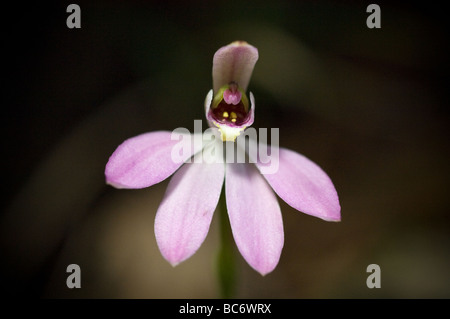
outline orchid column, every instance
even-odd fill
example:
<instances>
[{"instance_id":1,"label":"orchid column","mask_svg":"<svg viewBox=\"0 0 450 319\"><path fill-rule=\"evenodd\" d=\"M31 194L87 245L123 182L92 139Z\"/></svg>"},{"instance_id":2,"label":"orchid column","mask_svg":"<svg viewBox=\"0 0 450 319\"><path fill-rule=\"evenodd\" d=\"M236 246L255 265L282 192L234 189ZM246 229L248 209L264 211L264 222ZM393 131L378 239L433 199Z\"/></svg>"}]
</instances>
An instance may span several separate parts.
<instances>
[{"instance_id":1,"label":"orchid column","mask_svg":"<svg viewBox=\"0 0 450 319\"><path fill-rule=\"evenodd\" d=\"M223 141L235 141L236 137L247 127L253 124L254 118L254 98L250 92L251 106L246 95L246 91L255 65L258 59L258 50L245 42L237 41L227 46L223 47L216 52L213 59L213 68L212 72L213 80L213 90L208 93L205 103L205 114L210 126L214 126L218 127Z\"/></svg>"}]
</instances>

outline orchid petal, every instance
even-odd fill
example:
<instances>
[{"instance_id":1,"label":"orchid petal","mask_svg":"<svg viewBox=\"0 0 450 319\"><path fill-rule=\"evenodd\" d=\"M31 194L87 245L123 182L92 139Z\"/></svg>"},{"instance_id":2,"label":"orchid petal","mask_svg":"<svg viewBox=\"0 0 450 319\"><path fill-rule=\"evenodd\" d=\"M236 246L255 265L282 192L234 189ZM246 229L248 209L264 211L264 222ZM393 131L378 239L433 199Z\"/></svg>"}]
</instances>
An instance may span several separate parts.
<instances>
[{"instance_id":1,"label":"orchid petal","mask_svg":"<svg viewBox=\"0 0 450 319\"><path fill-rule=\"evenodd\" d=\"M208 232L213 214L218 202L224 179L224 164L216 162L208 163L206 162L200 163L195 159L193 163L188 163L181 167L171 179L164 197L158 209L155 220L155 234L158 246L164 258L174 266L188 258L196 252L203 242Z\"/></svg>"},{"instance_id":2,"label":"orchid petal","mask_svg":"<svg viewBox=\"0 0 450 319\"><path fill-rule=\"evenodd\" d=\"M213 60L213 69L212 73L213 79L213 88L215 93L224 85L228 84L231 82L236 82L243 91L246 91L255 65L258 59L258 50L254 47L243 41L236 41L219 49L215 54Z\"/></svg>"},{"instance_id":3,"label":"orchid petal","mask_svg":"<svg viewBox=\"0 0 450 319\"><path fill-rule=\"evenodd\" d=\"M255 163L261 172L276 193L288 204L294 208L307 214L329 221L340 221L340 206L338 196L335 188L332 182L326 173L316 164L304 156L293 151L283 148L279 148L279 157L278 170L274 173L264 173L264 166L261 162Z\"/></svg>"},{"instance_id":4,"label":"orchid petal","mask_svg":"<svg viewBox=\"0 0 450 319\"><path fill-rule=\"evenodd\" d=\"M275 195L265 180L254 166L254 164L236 163L226 165L226 198L229 217L233 235L238 248L240 252L249 265L259 272L264 275L272 271L278 264L284 242L284 235L282 218L280 209Z\"/></svg>"},{"instance_id":5,"label":"orchid petal","mask_svg":"<svg viewBox=\"0 0 450 319\"><path fill-rule=\"evenodd\" d=\"M201 146L193 142L194 136L186 135L180 140L172 138L173 133L166 131L157 131L139 135L132 138L128 139L118 146L109 159L105 169L105 174L107 183L117 188L132 188L134 189L148 187L160 182L170 176L174 172L187 160L194 154L199 151ZM172 155L172 150L176 145L186 151L175 160Z\"/></svg>"}]
</instances>

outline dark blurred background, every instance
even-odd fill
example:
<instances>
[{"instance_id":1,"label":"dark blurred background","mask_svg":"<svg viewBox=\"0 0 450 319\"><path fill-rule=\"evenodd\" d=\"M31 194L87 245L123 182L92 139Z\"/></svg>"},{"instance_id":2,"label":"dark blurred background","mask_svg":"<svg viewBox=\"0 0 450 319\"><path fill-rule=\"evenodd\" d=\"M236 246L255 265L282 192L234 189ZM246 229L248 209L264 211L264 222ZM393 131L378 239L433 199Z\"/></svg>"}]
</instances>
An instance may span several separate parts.
<instances>
[{"instance_id":1,"label":"dark blurred background","mask_svg":"<svg viewBox=\"0 0 450 319\"><path fill-rule=\"evenodd\" d=\"M3 153L2 211L0 216L1 282L3 292L10 296L84 298L219 298L215 264L218 246L218 217L214 218L207 240L194 256L174 269L159 254L153 232L154 215L169 181L141 190L118 190L105 185L103 171L109 156L124 139L145 132L186 127L193 131L193 119L204 119L203 101L211 85L212 56L218 48L235 40L245 40L258 48L260 55L249 88L256 95L256 127L280 127L280 144L312 159L328 173L337 188L342 208L342 222L330 223L299 213L280 200L285 228L285 244L279 266L264 278L249 267L236 250L238 277L237 298L450 298L449 170L448 27L444 9L422 3L375 1L381 8L381 30L366 27L368 1L170 1L75 1L81 8L81 29L67 29L67 1L11 5L2 20L5 70L2 116ZM81 289L66 288L66 266L75 263L81 266ZM368 264L381 266L381 289L369 289L366 285Z\"/></svg>"}]
</instances>

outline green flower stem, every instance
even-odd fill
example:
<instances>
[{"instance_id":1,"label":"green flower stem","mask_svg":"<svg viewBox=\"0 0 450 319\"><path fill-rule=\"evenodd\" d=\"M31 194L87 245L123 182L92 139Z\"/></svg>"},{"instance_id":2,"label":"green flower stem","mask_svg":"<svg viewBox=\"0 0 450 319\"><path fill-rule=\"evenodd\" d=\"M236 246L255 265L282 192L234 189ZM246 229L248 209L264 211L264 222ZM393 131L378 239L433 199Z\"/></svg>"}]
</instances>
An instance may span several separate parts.
<instances>
[{"instance_id":1,"label":"green flower stem","mask_svg":"<svg viewBox=\"0 0 450 319\"><path fill-rule=\"evenodd\" d=\"M230 226L226 204L225 195L225 189L223 189L220 197L219 204L220 242L220 247L217 261L219 282L222 298L232 298L235 291L236 273L234 261L233 243L233 239Z\"/></svg>"}]
</instances>

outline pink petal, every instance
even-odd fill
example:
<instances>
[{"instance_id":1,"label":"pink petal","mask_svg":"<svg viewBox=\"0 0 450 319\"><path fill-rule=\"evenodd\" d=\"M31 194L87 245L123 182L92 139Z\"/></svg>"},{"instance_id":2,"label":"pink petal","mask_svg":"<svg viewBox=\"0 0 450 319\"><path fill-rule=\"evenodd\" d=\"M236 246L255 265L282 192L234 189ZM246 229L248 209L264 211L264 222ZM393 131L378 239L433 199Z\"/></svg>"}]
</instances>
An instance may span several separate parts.
<instances>
[{"instance_id":1,"label":"pink petal","mask_svg":"<svg viewBox=\"0 0 450 319\"><path fill-rule=\"evenodd\" d=\"M181 167L171 179L164 197L158 209L155 221L155 234L158 246L164 258L174 266L193 255L202 244L208 232L213 214L218 202L224 178L224 163L197 163L195 159L193 163L188 163Z\"/></svg>"},{"instance_id":2,"label":"pink petal","mask_svg":"<svg viewBox=\"0 0 450 319\"><path fill-rule=\"evenodd\" d=\"M236 41L219 49L215 54L213 60L213 69L212 73L213 77L213 88L215 93L224 85L228 84L232 81L236 82L241 89L245 92L251 77L255 65L258 59L258 50L254 47L243 41Z\"/></svg>"},{"instance_id":3,"label":"pink petal","mask_svg":"<svg viewBox=\"0 0 450 319\"><path fill-rule=\"evenodd\" d=\"M277 194L288 204L294 208L307 214L329 221L340 221L340 206L338 196L335 188L332 182L325 172L316 164L304 156L287 149L279 148L279 163L278 171L273 174L264 174L264 164L258 162L257 165L262 172L264 176Z\"/></svg>"},{"instance_id":4,"label":"pink petal","mask_svg":"<svg viewBox=\"0 0 450 319\"><path fill-rule=\"evenodd\" d=\"M170 176L176 170L199 149L194 149L193 137L187 136L181 140L175 139L171 139L172 132L164 131L157 131L139 135L123 142L114 152L111 156L105 168L105 174L107 183L118 188L142 188L150 186L160 182ZM187 149L178 160L172 159L172 149L179 143Z\"/></svg>"},{"instance_id":5,"label":"pink petal","mask_svg":"<svg viewBox=\"0 0 450 319\"><path fill-rule=\"evenodd\" d=\"M265 180L254 166L253 164L245 164L235 163L226 165L226 197L228 213L233 234L235 241L240 252L249 265L259 272L264 275L272 271L278 263L284 242L284 235L282 218L280 209L275 195Z\"/></svg>"}]
</instances>

